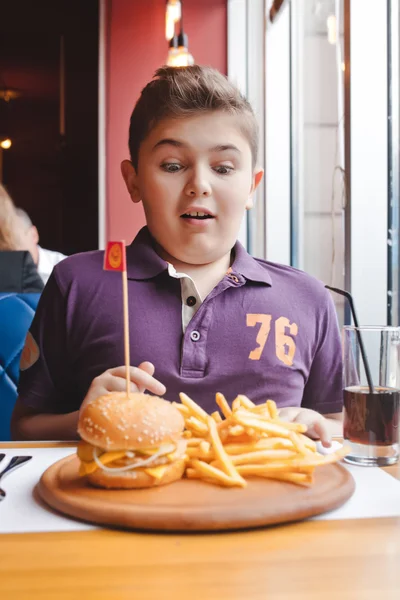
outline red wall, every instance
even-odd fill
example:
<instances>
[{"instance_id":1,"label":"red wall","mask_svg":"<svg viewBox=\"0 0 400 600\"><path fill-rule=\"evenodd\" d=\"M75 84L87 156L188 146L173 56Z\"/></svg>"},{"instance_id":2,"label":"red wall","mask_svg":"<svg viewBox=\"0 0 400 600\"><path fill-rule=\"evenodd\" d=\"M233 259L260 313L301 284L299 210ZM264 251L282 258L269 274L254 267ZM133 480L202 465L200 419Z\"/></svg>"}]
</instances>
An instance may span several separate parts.
<instances>
[{"instance_id":1,"label":"red wall","mask_svg":"<svg viewBox=\"0 0 400 600\"><path fill-rule=\"evenodd\" d=\"M106 179L107 183L106 204L106 239L124 239L129 243L145 222L142 206L133 204L126 190L120 171L120 164L123 159L129 158L127 141L130 115L141 90L150 79L157 68L165 63L168 47L165 37L165 0L109 0L107 20L107 118ZM185 32L189 35L189 49L198 64L210 65L226 73L227 63L227 0L185 0L183 12Z\"/></svg>"}]
</instances>

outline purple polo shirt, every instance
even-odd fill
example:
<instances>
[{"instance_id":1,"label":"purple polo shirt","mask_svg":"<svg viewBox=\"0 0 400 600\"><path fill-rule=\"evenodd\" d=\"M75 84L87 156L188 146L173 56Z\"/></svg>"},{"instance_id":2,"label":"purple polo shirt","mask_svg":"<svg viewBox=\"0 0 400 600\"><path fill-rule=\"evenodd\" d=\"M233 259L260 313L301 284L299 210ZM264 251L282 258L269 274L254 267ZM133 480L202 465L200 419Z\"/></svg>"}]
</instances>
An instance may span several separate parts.
<instances>
[{"instance_id":1,"label":"purple polo shirt","mask_svg":"<svg viewBox=\"0 0 400 600\"><path fill-rule=\"evenodd\" d=\"M280 407L301 405L323 413L339 412L342 408L342 374L340 337L334 305L322 283L301 271L251 257L237 241L231 269L201 304L183 333L181 285L180 280L170 276L167 263L155 252L151 236L145 226L127 249L130 345L131 365L137 365L146 360L155 363L155 375L167 388L165 398L177 401L179 392L185 392L209 412L216 409L215 392L222 392L230 403L240 392L258 404L270 398ZM107 369L124 364L122 285L120 274L103 270L103 250L70 256L56 266L42 294L30 332L30 366L21 371L19 393L21 402L44 412L65 413L78 409L93 379Z\"/></svg>"}]
</instances>

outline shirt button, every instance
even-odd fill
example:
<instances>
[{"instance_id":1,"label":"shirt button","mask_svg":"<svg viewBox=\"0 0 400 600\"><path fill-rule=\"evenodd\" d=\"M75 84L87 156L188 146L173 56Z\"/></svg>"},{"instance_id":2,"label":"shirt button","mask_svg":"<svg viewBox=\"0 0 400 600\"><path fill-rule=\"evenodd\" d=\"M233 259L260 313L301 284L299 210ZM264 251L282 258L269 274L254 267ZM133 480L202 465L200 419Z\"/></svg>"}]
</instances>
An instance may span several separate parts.
<instances>
[{"instance_id":1,"label":"shirt button","mask_svg":"<svg viewBox=\"0 0 400 600\"><path fill-rule=\"evenodd\" d=\"M190 296L186 299L186 303L189 307L193 307L196 303L197 301L195 297L194 296Z\"/></svg>"},{"instance_id":2,"label":"shirt button","mask_svg":"<svg viewBox=\"0 0 400 600\"><path fill-rule=\"evenodd\" d=\"M239 281L238 277L235 275L231 273L229 273L228 276L230 279L236 283L240 282Z\"/></svg>"},{"instance_id":3,"label":"shirt button","mask_svg":"<svg viewBox=\"0 0 400 600\"><path fill-rule=\"evenodd\" d=\"M200 338L200 333L197 331L195 330L191 332L190 336L191 340L195 342L199 340Z\"/></svg>"}]
</instances>

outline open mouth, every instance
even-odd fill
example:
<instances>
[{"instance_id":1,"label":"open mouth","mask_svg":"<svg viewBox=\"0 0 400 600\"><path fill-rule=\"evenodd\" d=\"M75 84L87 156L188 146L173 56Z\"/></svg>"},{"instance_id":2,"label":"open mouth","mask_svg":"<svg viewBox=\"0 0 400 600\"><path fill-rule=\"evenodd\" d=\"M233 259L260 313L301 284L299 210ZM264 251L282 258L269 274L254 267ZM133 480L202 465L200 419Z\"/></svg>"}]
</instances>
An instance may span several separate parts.
<instances>
[{"instance_id":1,"label":"open mouth","mask_svg":"<svg viewBox=\"0 0 400 600\"><path fill-rule=\"evenodd\" d=\"M190 213L186 213L182 215L181 214L181 218L192 219L204 220L207 219L211 219L215 218L211 215L206 213L200 212L192 212Z\"/></svg>"}]
</instances>

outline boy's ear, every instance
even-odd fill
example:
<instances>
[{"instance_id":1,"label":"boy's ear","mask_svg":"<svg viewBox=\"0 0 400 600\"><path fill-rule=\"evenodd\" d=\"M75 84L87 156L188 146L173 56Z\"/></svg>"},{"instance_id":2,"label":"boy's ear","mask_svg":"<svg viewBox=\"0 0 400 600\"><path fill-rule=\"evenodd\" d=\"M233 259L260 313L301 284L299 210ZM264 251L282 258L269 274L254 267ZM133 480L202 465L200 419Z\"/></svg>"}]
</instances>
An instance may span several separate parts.
<instances>
[{"instance_id":1,"label":"boy's ear","mask_svg":"<svg viewBox=\"0 0 400 600\"><path fill-rule=\"evenodd\" d=\"M129 193L133 202L137 203L141 201L140 193L138 188L137 175L136 171L132 164L130 160L124 160L121 164L121 171L126 185Z\"/></svg>"},{"instance_id":2,"label":"boy's ear","mask_svg":"<svg viewBox=\"0 0 400 600\"><path fill-rule=\"evenodd\" d=\"M247 202L245 208L250 210L253 206L253 195L255 191L260 183L262 179L264 174L264 170L261 168L257 168L254 172L252 180L252 184Z\"/></svg>"}]
</instances>

